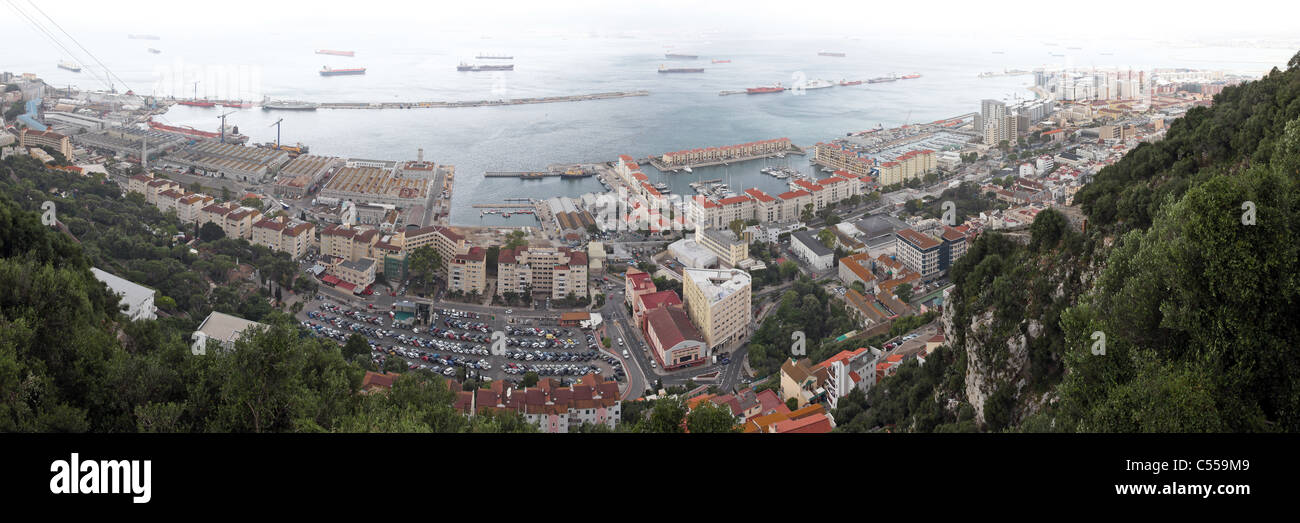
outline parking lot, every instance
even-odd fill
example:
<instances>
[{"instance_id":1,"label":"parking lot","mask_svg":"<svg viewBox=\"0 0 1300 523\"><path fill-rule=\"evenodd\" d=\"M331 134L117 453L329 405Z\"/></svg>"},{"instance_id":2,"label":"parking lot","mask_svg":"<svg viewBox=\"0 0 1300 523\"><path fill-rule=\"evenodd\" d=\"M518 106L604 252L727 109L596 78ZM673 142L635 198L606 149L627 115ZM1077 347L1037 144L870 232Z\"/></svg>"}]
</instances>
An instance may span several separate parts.
<instances>
[{"instance_id":1,"label":"parking lot","mask_svg":"<svg viewBox=\"0 0 1300 523\"><path fill-rule=\"evenodd\" d=\"M565 384L572 384L582 376L594 372L625 385L626 375L621 362L611 354L600 351L594 337L578 328L535 324L546 323L545 318L517 321L510 315L498 315L495 319L472 312L453 309L434 309L431 325L408 327L394 323L388 310L354 308L319 296L298 315L298 320L315 335L343 344L354 333L363 335L370 345L372 361L380 368L391 358L401 358L408 370L425 369L454 379L462 367L467 378L487 381L503 379L517 384L526 372L535 372L541 377L555 378Z\"/></svg>"}]
</instances>

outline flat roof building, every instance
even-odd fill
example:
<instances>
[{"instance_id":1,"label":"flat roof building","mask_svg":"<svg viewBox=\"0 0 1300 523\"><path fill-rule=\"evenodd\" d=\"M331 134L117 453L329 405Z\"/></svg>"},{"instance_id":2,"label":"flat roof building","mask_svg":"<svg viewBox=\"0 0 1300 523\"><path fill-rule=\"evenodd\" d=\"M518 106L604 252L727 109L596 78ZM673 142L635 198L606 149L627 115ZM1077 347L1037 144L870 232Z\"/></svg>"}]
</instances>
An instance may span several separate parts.
<instances>
[{"instance_id":1,"label":"flat roof building","mask_svg":"<svg viewBox=\"0 0 1300 523\"><path fill-rule=\"evenodd\" d=\"M217 341L224 350L233 350L236 341L249 332L251 328L270 328L266 325L219 312L212 311L199 327L198 331L204 334L208 339Z\"/></svg>"},{"instance_id":2,"label":"flat roof building","mask_svg":"<svg viewBox=\"0 0 1300 523\"><path fill-rule=\"evenodd\" d=\"M132 321L145 319L149 320L156 319L154 302L155 290L135 283L92 266L91 271L96 279L104 283L116 294L121 298L120 304L126 307L125 313Z\"/></svg>"},{"instance_id":3,"label":"flat roof building","mask_svg":"<svg viewBox=\"0 0 1300 523\"><path fill-rule=\"evenodd\" d=\"M690 317L704 336L710 348L716 348L729 342L743 340L746 336L748 326L752 319L751 292L751 277L747 271L736 269L709 269L685 268L682 275L684 300Z\"/></svg>"}]
</instances>

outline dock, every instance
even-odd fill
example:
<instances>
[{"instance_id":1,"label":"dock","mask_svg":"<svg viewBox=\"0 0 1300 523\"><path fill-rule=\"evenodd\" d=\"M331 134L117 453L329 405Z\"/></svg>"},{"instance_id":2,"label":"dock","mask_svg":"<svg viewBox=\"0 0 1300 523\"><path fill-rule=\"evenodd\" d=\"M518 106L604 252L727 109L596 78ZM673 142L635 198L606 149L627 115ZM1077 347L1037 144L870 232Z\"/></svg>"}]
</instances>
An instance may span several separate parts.
<instances>
[{"instance_id":1,"label":"dock","mask_svg":"<svg viewBox=\"0 0 1300 523\"><path fill-rule=\"evenodd\" d=\"M473 204L471 208L488 209L504 209L508 208L512 209L514 208L527 209L535 207L532 203L522 204L524 203L498 203L496 204Z\"/></svg>"}]
</instances>

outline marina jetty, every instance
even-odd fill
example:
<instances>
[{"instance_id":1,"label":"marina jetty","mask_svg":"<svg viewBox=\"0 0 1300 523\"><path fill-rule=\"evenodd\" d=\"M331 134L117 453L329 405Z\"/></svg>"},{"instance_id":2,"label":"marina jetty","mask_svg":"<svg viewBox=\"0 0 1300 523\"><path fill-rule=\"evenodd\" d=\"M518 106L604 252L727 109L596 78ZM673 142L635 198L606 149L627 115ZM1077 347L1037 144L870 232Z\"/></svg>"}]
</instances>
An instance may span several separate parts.
<instances>
[{"instance_id":1,"label":"marina jetty","mask_svg":"<svg viewBox=\"0 0 1300 523\"><path fill-rule=\"evenodd\" d=\"M459 101L386 102L326 102L318 104L320 109L404 109L502 106L549 103L574 102L642 96L648 96L650 91L642 90L636 91L623 91L561 96L502 99L494 100Z\"/></svg>"}]
</instances>

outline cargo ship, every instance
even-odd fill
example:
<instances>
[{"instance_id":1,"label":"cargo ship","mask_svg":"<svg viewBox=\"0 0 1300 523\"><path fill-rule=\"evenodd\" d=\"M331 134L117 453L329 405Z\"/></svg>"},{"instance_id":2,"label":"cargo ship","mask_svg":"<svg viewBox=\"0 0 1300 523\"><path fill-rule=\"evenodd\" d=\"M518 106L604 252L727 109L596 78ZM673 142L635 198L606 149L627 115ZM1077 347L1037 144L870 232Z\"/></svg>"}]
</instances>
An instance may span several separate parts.
<instances>
[{"instance_id":1,"label":"cargo ship","mask_svg":"<svg viewBox=\"0 0 1300 523\"><path fill-rule=\"evenodd\" d=\"M843 52L821 51L817 53L819 56L834 57L844 57L847 55Z\"/></svg>"},{"instance_id":2,"label":"cargo ship","mask_svg":"<svg viewBox=\"0 0 1300 523\"><path fill-rule=\"evenodd\" d=\"M847 81L849 80L841 80L839 83L840 86L846 86L859 85L863 83L863 81L859 80Z\"/></svg>"},{"instance_id":3,"label":"cargo ship","mask_svg":"<svg viewBox=\"0 0 1300 523\"><path fill-rule=\"evenodd\" d=\"M893 82L899 79L895 76L890 76L878 77L867 80L868 83L873 83Z\"/></svg>"},{"instance_id":4,"label":"cargo ship","mask_svg":"<svg viewBox=\"0 0 1300 523\"><path fill-rule=\"evenodd\" d=\"M352 57L355 55L354 51L350 51L328 50L319 49L315 51L316 54L338 56Z\"/></svg>"},{"instance_id":5,"label":"cargo ship","mask_svg":"<svg viewBox=\"0 0 1300 523\"><path fill-rule=\"evenodd\" d=\"M501 65L472 65L462 62L457 67L457 71L469 71L473 72L484 71L513 71L513 64Z\"/></svg>"},{"instance_id":6,"label":"cargo ship","mask_svg":"<svg viewBox=\"0 0 1300 523\"><path fill-rule=\"evenodd\" d=\"M917 73L912 73L901 76L901 79L913 79L921 77L921 74Z\"/></svg>"},{"instance_id":7,"label":"cargo ship","mask_svg":"<svg viewBox=\"0 0 1300 523\"><path fill-rule=\"evenodd\" d=\"M668 68L662 65L661 65L658 70L659 73L699 73L704 72L704 68Z\"/></svg>"},{"instance_id":8,"label":"cargo ship","mask_svg":"<svg viewBox=\"0 0 1300 523\"><path fill-rule=\"evenodd\" d=\"M696 59L699 57L696 55L677 53L665 53L665 58L670 59Z\"/></svg>"},{"instance_id":9,"label":"cargo ship","mask_svg":"<svg viewBox=\"0 0 1300 523\"><path fill-rule=\"evenodd\" d=\"M719 60L720 59L715 59L711 61L714 64L727 63L731 63L731 60L727 59L723 59Z\"/></svg>"},{"instance_id":10,"label":"cargo ship","mask_svg":"<svg viewBox=\"0 0 1300 523\"><path fill-rule=\"evenodd\" d=\"M318 104L309 102L295 101L267 101L262 104L263 110L315 110L318 108Z\"/></svg>"},{"instance_id":11,"label":"cargo ship","mask_svg":"<svg viewBox=\"0 0 1300 523\"><path fill-rule=\"evenodd\" d=\"M367 68L357 68L333 69L327 66L323 66L322 70L318 73L322 76L360 75L364 75Z\"/></svg>"},{"instance_id":12,"label":"cargo ship","mask_svg":"<svg viewBox=\"0 0 1300 523\"><path fill-rule=\"evenodd\" d=\"M176 102L179 105L198 107L204 107L208 108L215 107L215 102L205 101L195 101L184 100Z\"/></svg>"},{"instance_id":13,"label":"cargo ship","mask_svg":"<svg viewBox=\"0 0 1300 523\"><path fill-rule=\"evenodd\" d=\"M513 56L505 55L496 55L480 54L474 58L479 59L508 60L513 59Z\"/></svg>"},{"instance_id":14,"label":"cargo ship","mask_svg":"<svg viewBox=\"0 0 1300 523\"><path fill-rule=\"evenodd\" d=\"M222 101L218 103L223 107L232 108L250 108L253 106L253 102L237 101Z\"/></svg>"},{"instance_id":15,"label":"cargo ship","mask_svg":"<svg viewBox=\"0 0 1300 523\"><path fill-rule=\"evenodd\" d=\"M746 91L747 94L756 94L771 93L782 92L786 89L779 84L774 85L776 86L764 87L747 88Z\"/></svg>"},{"instance_id":16,"label":"cargo ship","mask_svg":"<svg viewBox=\"0 0 1300 523\"><path fill-rule=\"evenodd\" d=\"M219 132L212 132L202 131L186 126L171 126L148 120L148 126L153 129L183 135L188 137L212 140L220 140L222 137ZM225 134L225 141L229 143L242 144L247 142L250 137L233 132Z\"/></svg>"},{"instance_id":17,"label":"cargo ship","mask_svg":"<svg viewBox=\"0 0 1300 523\"><path fill-rule=\"evenodd\" d=\"M129 39L150 40L160 40L159 36L144 34L129 34L128 37Z\"/></svg>"},{"instance_id":18,"label":"cargo ship","mask_svg":"<svg viewBox=\"0 0 1300 523\"><path fill-rule=\"evenodd\" d=\"M68 70L74 72L81 72L81 67L75 63L68 61L63 61L57 64L58 68Z\"/></svg>"},{"instance_id":19,"label":"cargo ship","mask_svg":"<svg viewBox=\"0 0 1300 523\"><path fill-rule=\"evenodd\" d=\"M159 54L162 52L161 51L155 48L148 48L148 52L152 53L153 54Z\"/></svg>"}]
</instances>

